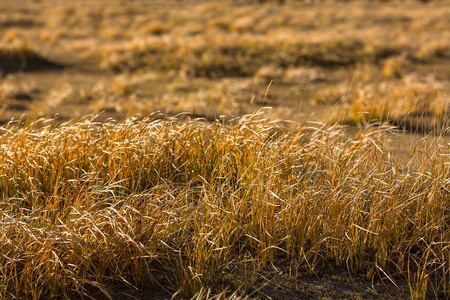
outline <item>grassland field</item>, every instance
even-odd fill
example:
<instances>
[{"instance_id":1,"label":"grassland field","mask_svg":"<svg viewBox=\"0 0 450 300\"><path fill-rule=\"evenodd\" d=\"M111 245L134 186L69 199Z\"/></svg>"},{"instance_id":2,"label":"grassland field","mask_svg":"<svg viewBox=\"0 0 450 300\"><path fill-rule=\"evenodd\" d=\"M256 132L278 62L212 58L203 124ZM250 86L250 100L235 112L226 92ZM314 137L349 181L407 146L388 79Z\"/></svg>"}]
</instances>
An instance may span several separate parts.
<instances>
[{"instance_id":1,"label":"grassland field","mask_svg":"<svg viewBox=\"0 0 450 300\"><path fill-rule=\"evenodd\" d=\"M1 0L0 13L0 299L450 299L450 101L450 1L359 1L265 1L85 0Z\"/></svg>"}]
</instances>

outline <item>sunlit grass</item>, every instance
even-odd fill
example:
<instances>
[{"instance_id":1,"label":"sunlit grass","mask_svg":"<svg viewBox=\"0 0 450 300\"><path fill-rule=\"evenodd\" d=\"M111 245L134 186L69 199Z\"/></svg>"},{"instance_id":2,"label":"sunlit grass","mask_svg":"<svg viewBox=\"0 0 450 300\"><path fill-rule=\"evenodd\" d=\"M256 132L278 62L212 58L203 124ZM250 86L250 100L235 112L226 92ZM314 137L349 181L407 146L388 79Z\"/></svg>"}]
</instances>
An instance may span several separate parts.
<instances>
[{"instance_id":1,"label":"sunlit grass","mask_svg":"<svg viewBox=\"0 0 450 300\"><path fill-rule=\"evenodd\" d=\"M198 120L186 121L147 119L141 121L131 120L121 123L98 123L93 120L56 125L52 120L41 120L29 125L12 124L2 127L0 158L1 225L0 234L0 295L5 298L36 299L45 296L112 296L117 285L140 289L145 282L161 280L161 273L166 278L168 291L188 298L211 289L211 295L227 289L243 295L253 283L251 273L280 258L292 261L296 269L317 272L329 267L348 270L350 274L365 273L368 279L387 278L393 281L407 281L412 298L422 298L426 296L449 297L449 194L448 144L442 138L430 135L401 155L391 153L387 144L388 128L367 127L353 138L347 138L341 128L303 125L293 129L284 128L280 122L266 120L256 113L231 121L208 124Z\"/></svg>"},{"instance_id":2,"label":"sunlit grass","mask_svg":"<svg viewBox=\"0 0 450 300\"><path fill-rule=\"evenodd\" d=\"M449 9L438 0L426 4L415 1L379 3L366 1L313 3L292 0L284 5L269 1L263 5L225 1L220 2L117 0L107 2L31 1L25 8L11 0L0 2L0 71L7 74L0 74L0 123L5 124L11 116L25 115L0 127L0 299L89 298L93 299L116 298L122 292L136 295L149 289L161 291L167 298L200 299L247 299L264 295L260 276L270 283L278 280L266 268L289 269L289 275L298 282L311 275L321 280L336 271L367 280L367 286L379 283L413 299L450 299L450 188L448 123L450 106L445 72L431 69L448 64L450 32L448 25ZM273 102L273 115L245 114ZM100 117L62 123L90 112L103 113ZM314 109L323 123L301 122ZM359 133L350 136L346 128L336 124L359 125ZM101 119L105 115L123 118L139 115L121 122ZM41 84L46 75L56 78L53 82ZM299 122L273 120L278 116ZM400 130L421 132L401 135ZM205 116L191 121L188 116ZM58 113L65 116L48 119Z\"/></svg>"}]
</instances>

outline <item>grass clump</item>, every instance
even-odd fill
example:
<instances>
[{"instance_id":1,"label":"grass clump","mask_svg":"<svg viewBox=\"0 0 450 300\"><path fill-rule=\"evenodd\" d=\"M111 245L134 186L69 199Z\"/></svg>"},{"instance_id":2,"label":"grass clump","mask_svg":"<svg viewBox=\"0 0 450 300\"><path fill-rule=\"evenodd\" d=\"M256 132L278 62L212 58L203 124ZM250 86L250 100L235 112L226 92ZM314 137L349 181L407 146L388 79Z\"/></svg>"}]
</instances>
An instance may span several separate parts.
<instances>
[{"instance_id":1,"label":"grass clump","mask_svg":"<svg viewBox=\"0 0 450 300\"><path fill-rule=\"evenodd\" d=\"M89 120L58 125L51 120L41 120L26 126L11 123L1 128L0 169L0 294L2 298L74 297L78 295L97 298L102 295L113 298L118 287L137 291L152 283L162 285L167 293L187 298L195 295L208 298L207 290L218 295L227 289L242 294L254 291L255 279L252 274L270 263L286 261L298 272L319 272L325 268L344 269L353 274L365 274L369 278L408 282L412 298L449 297L450 255L447 242L450 238L448 144L442 145L440 138L427 137L402 156L388 150L388 129L371 127L348 139L339 127L310 127L305 124L295 129L285 129L280 122L264 120L258 115L248 115L228 123L218 122L208 124L198 120L186 121L146 119L139 122L131 119L119 124Z\"/></svg>"}]
</instances>

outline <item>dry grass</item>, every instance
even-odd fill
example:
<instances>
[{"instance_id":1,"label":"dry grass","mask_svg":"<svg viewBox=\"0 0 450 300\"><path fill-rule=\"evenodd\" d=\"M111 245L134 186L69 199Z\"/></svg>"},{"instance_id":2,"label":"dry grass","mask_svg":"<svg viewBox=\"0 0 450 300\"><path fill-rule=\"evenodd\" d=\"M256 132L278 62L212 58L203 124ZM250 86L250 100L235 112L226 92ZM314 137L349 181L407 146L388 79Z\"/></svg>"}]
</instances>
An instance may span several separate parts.
<instances>
[{"instance_id":1,"label":"dry grass","mask_svg":"<svg viewBox=\"0 0 450 300\"><path fill-rule=\"evenodd\" d=\"M76 1L45 0L28 2L26 7L14 0L0 1L0 61L0 76L0 196L0 299L109 299L126 298L236 299L297 297L324 298L371 298L450 299L449 120L448 69L450 54L449 7L441 0L425 4L413 0L384 2L369 1L309 3L292 0L281 6L274 1L260 5L233 2L144 0ZM322 283L337 277L329 295L316 283L317 291L309 294L301 287L311 276ZM341 291L350 279L358 278L371 292ZM402 135L384 122L429 135ZM265 106L273 106L274 115L247 114ZM350 138L342 124L364 126ZM92 113L104 113L89 120L62 122ZM314 112L319 123L301 121ZM188 116L201 116L205 119L190 120Z\"/></svg>"},{"instance_id":2,"label":"dry grass","mask_svg":"<svg viewBox=\"0 0 450 300\"><path fill-rule=\"evenodd\" d=\"M37 94L36 105L25 104L23 110L7 109L3 123L28 111L32 118L60 116L64 120L104 111L118 119L159 110L171 115L187 111L213 119L222 114L237 116L255 111L262 100L258 95L272 81L273 100L283 119L302 119L319 110L333 109L334 115L316 113L314 119L323 122L343 121L352 125L375 121L391 121L400 126L405 118L411 123L416 123L414 115L425 106L416 102L426 102L426 131L446 118L448 103L448 69L450 53L448 22L449 9L442 0L436 0L426 4L414 0L382 2L366 1L311 3L291 0L282 6L273 1L256 6L254 1L222 1L220 5L207 1L109 1L106 6L100 0L72 3L50 0L30 3L25 9L15 1L5 0L0 6L6 13L0 19L0 61L10 61L14 57L15 65L0 66L0 71L22 71L36 57L48 62L55 62L97 74L88 80L96 89L89 86L75 87L79 74L67 75L64 84L59 84L60 76L55 74L57 86L48 84ZM230 84L224 88L216 87L231 77L239 77L244 82L251 82L256 88L246 89L237 96ZM67 85L73 91L70 101L53 101L68 94L59 87ZM181 82L190 87L188 91L171 91L172 82ZM49 64L42 62L28 69L47 72ZM209 83L197 88L195 82L201 78ZM302 107L300 113L291 107ZM380 108L378 103L388 103ZM411 82L412 77L420 78Z\"/></svg>"},{"instance_id":3,"label":"dry grass","mask_svg":"<svg viewBox=\"0 0 450 300\"><path fill-rule=\"evenodd\" d=\"M169 14L169 16L158 15L159 23L154 21L144 24L140 32L147 34L134 34L132 40L124 43L106 43L92 51L99 59L102 68L119 71L147 68L166 70L177 70L192 76L223 77L230 76L251 76L260 68L270 64L283 68L305 65L334 66L353 65L361 62L382 63L384 59L403 55L406 61L427 63L437 57L445 57L449 55L448 30L443 30L448 11L439 3L425 11L422 7L409 3L411 8L398 13L398 8L384 7L380 9L375 6L352 3L352 15L340 6L313 8L300 3L293 3L287 6L259 6L249 5L237 6L229 1L225 5L214 5L209 3L186 7L190 16L189 20L179 14ZM167 8L160 8L160 14L167 13Z\"/></svg>"},{"instance_id":4,"label":"dry grass","mask_svg":"<svg viewBox=\"0 0 450 300\"><path fill-rule=\"evenodd\" d=\"M434 76L424 77L413 75L400 79L387 80L375 83L370 80L364 79L355 80L354 85L349 87L333 87L317 91L313 99L317 102L327 102L334 105L337 109L329 116L329 122L342 122L348 124L364 124L375 121L390 122L398 125L402 122L408 122L412 125L407 130L428 132L448 124L449 117L450 99L446 91L446 86L444 82L435 80Z\"/></svg>"},{"instance_id":5,"label":"dry grass","mask_svg":"<svg viewBox=\"0 0 450 300\"><path fill-rule=\"evenodd\" d=\"M1 226L0 233L0 296L7 299L82 296L95 298L113 295L116 286L126 286L131 290L140 288L147 282L162 282L168 293L176 293L184 298L196 295L201 299L228 289L243 295L254 286L252 273L275 261L288 260L296 272L319 272L325 268L344 269L351 274L366 274L368 279L387 278L393 282L407 281L412 299L449 297L450 256L449 247L450 233L448 143L435 136L426 137L403 155L393 155L386 146L387 128L368 127L353 138L347 138L339 127L310 127L305 124L295 129L287 129L279 122L262 119L260 115L250 115L227 123L207 124L197 120L180 123L175 120L129 120L123 123L98 123L93 120L57 125L51 120L41 120L30 125L10 124L2 128L0 155Z\"/></svg>"}]
</instances>

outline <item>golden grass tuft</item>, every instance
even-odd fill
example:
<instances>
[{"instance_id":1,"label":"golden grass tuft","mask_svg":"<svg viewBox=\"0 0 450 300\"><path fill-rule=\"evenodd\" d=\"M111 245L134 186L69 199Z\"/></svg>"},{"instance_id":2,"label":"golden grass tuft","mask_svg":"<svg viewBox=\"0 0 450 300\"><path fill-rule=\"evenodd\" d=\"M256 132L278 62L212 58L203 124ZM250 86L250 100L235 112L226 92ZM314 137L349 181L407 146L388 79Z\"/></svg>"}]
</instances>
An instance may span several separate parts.
<instances>
[{"instance_id":1,"label":"golden grass tuft","mask_svg":"<svg viewBox=\"0 0 450 300\"><path fill-rule=\"evenodd\" d=\"M385 127L368 127L349 139L339 127L310 127L305 124L295 129L284 128L280 122L266 120L257 113L227 122L216 121L210 125L199 120L186 121L147 119L140 121L130 119L122 123L97 123L94 119L58 125L51 120L43 119L27 126L12 122L1 128L0 169L0 294L2 298L38 299L42 297L98 297L102 294L112 298L118 286L139 289L150 282L158 282L165 275L167 291L186 298L196 295L202 299L227 289L233 291L236 299L254 285L252 273L277 260L292 261L296 270L320 271L325 268L345 269L352 274L364 273L369 277L408 282L412 298L434 296L438 298L449 297L450 258L449 163L449 146L442 137L428 136L401 155L389 150L388 137L393 134Z\"/></svg>"},{"instance_id":2,"label":"golden grass tuft","mask_svg":"<svg viewBox=\"0 0 450 300\"><path fill-rule=\"evenodd\" d=\"M398 57L393 57L389 58L384 62L383 67L383 74L385 78L402 78L407 72L409 63L406 57L402 56L396 56Z\"/></svg>"},{"instance_id":3,"label":"golden grass tuft","mask_svg":"<svg viewBox=\"0 0 450 300\"><path fill-rule=\"evenodd\" d=\"M159 22L150 22L142 27L141 30L143 33L148 34L160 35L160 34L164 33L165 29L163 24Z\"/></svg>"}]
</instances>

